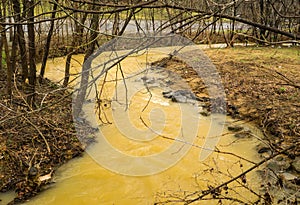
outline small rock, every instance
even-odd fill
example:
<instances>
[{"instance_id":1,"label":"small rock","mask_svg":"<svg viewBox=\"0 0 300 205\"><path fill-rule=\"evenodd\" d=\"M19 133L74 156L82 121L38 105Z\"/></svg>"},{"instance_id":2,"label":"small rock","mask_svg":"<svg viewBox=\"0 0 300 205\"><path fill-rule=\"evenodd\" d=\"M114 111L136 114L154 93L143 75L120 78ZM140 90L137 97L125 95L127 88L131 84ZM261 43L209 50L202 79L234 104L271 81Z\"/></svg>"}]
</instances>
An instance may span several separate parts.
<instances>
[{"instance_id":1,"label":"small rock","mask_svg":"<svg viewBox=\"0 0 300 205\"><path fill-rule=\"evenodd\" d=\"M168 98L172 98L173 93L171 92L173 91L164 91L166 92L162 92L163 96L163 97Z\"/></svg>"},{"instance_id":2,"label":"small rock","mask_svg":"<svg viewBox=\"0 0 300 205\"><path fill-rule=\"evenodd\" d=\"M29 176L36 176L38 173L38 169L35 167L30 167L29 172L29 174L28 172Z\"/></svg>"},{"instance_id":3,"label":"small rock","mask_svg":"<svg viewBox=\"0 0 300 205\"><path fill-rule=\"evenodd\" d=\"M279 161L283 161L285 158L281 155L279 155L275 157L274 160Z\"/></svg>"},{"instance_id":4,"label":"small rock","mask_svg":"<svg viewBox=\"0 0 300 205\"><path fill-rule=\"evenodd\" d=\"M252 137L251 132L249 131L242 131L244 132L240 132L233 135L237 138L248 138Z\"/></svg>"},{"instance_id":5,"label":"small rock","mask_svg":"<svg viewBox=\"0 0 300 205\"><path fill-rule=\"evenodd\" d=\"M266 108L264 109L268 110L268 111L273 109L273 106L269 105L271 106L266 106Z\"/></svg>"},{"instance_id":6,"label":"small rock","mask_svg":"<svg viewBox=\"0 0 300 205\"><path fill-rule=\"evenodd\" d=\"M144 83L149 84L154 84L155 83L155 79L156 78L152 77L153 78L145 77L140 78L142 79Z\"/></svg>"},{"instance_id":7,"label":"small rock","mask_svg":"<svg viewBox=\"0 0 300 205\"><path fill-rule=\"evenodd\" d=\"M80 117L77 117L76 120L77 123L85 123L85 119Z\"/></svg>"},{"instance_id":8,"label":"small rock","mask_svg":"<svg viewBox=\"0 0 300 205\"><path fill-rule=\"evenodd\" d=\"M228 130L234 132L238 132L243 130L244 128L242 126L236 125L230 125L232 126L228 126Z\"/></svg>"},{"instance_id":9,"label":"small rock","mask_svg":"<svg viewBox=\"0 0 300 205\"><path fill-rule=\"evenodd\" d=\"M192 102L190 101L193 100L198 100L198 99L191 91L187 90L178 90L174 91L167 91L162 93L165 98L171 98L173 102L184 103Z\"/></svg>"},{"instance_id":10,"label":"small rock","mask_svg":"<svg viewBox=\"0 0 300 205\"><path fill-rule=\"evenodd\" d=\"M293 169L297 171L298 172L300 172L300 157L296 157L293 161L292 164Z\"/></svg>"},{"instance_id":11,"label":"small rock","mask_svg":"<svg viewBox=\"0 0 300 205\"><path fill-rule=\"evenodd\" d=\"M228 107L229 114L235 115L239 114L239 111L237 107L233 105L229 104L228 103L227 109Z\"/></svg>"},{"instance_id":12,"label":"small rock","mask_svg":"<svg viewBox=\"0 0 300 205\"><path fill-rule=\"evenodd\" d=\"M207 111L204 110L199 113L203 116L210 116L210 113Z\"/></svg>"},{"instance_id":13,"label":"small rock","mask_svg":"<svg viewBox=\"0 0 300 205\"><path fill-rule=\"evenodd\" d=\"M280 177L283 179L289 181L298 179L296 178L298 177L290 173L286 172L285 172L281 174L280 173Z\"/></svg>"},{"instance_id":14,"label":"small rock","mask_svg":"<svg viewBox=\"0 0 300 205\"><path fill-rule=\"evenodd\" d=\"M257 149L258 153L263 154L261 153L271 152L271 149L267 144L263 143L259 143L261 144L257 145Z\"/></svg>"},{"instance_id":15,"label":"small rock","mask_svg":"<svg viewBox=\"0 0 300 205\"><path fill-rule=\"evenodd\" d=\"M92 103L93 101L93 99L86 99L84 103L86 104L87 103Z\"/></svg>"},{"instance_id":16,"label":"small rock","mask_svg":"<svg viewBox=\"0 0 300 205\"><path fill-rule=\"evenodd\" d=\"M285 156L280 156L280 155L278 156L267 164L267 167L272 170L276 172L287 170L291 165L291 162L289 158Z\"/></svg>"},{"instance_id":17,"label":"small rock","mask_svg":"<svg viewBox=\"0 0 300 205\"><path fill-rule=\"evenodd\" d=\"M165 82L164 83L168 86L176 84L172 81L173 80L166 79L168 80L161 80Z\"/></svg>"},{"instance_id":18,"label":"small rock","mask_svg":"<svg viewBox=\"0 0 300 205\"><path fill-rule=\"evenodd\" d=\"M269 158L272 154L272 152L270 151L262 153L261 152L261 157L264 158Z\"/></svg>"},{"instance_id":19,"label":"small rock","mask_svg":"<svg viewBox=\"0 0 300 205\"><path fill-rule=\"evenodd\" d=\"M185 103L187 102L187 97L178 95L179 96L174 96L176 95L172 96L171 100L172 98L172 102Z\"/></svg>"},{"instance_id":20,"label":"small rock","mask_svg":"<svg viewBox=\"0 0 300 205\"><path fill-rule=\"evenodd\" d=\"M277 163L274 161L272 161L268 163L267 166L268 168L272 170L277 172L278 171L282 171L281 166Z\"/></svg>"},{"instance_id":21,"label":"small rock","mask_svg":"<svg viewBox=\"0 0 300 205\"><path fill-rule=\"evenodd\" d=\"M279 181L278 180L277 174L267 169L263 169L261 170L257 170L257 173L262 179L264 181L267 183L268 182L270 182L270 184L275 184Z\"/></svg>"}]
</instances>

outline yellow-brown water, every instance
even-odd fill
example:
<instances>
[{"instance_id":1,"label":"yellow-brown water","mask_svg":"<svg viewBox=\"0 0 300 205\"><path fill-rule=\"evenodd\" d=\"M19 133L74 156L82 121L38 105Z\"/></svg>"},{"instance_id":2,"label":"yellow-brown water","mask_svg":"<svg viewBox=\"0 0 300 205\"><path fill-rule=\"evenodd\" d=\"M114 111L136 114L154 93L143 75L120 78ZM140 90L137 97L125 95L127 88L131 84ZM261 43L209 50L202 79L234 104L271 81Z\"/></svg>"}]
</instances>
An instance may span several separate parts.
<instances>
[{"instance_id":1,"label":"yellow-brown water","mask_svg":"<svg viewBox=\"0 0 300 205\"><path fill-rule=\"evenodd\" d=\"M252 164L230 154L213 153L203 161L198 161L206 137L210 131L222 129L225 123L224 131L217 146L222 152L229 152L255 162L259 160L254 147L258 142L257 138L243 139L237 140L226 128L226 124L235 123L233 119L226 117L226 123L221 122L224 116L215 114L208 117L199 116L199 111L189 105L180 105L162 97L162 89L156 87L150 90L152 96L149 104L149 93L145 90L135 93L130 99L131 105L128 111L130 123L141 133L149 133L143 136L139 136L136 130L131 129L120 131L120 127L127 127L127 121L122 121L122 116L119 112L114 114L112 107L119 109L117 104L113 104L102 110L106 115L108 121L112 122L112 124L101 126L100 130L106 141L126 156L137 157L150 156L158 153L162 153L174 143L175 138L179 139L178 144L169 152L179 152L187 146L180 141L195 133L195 139L191 139L194 146L187 150L182 159L160 172L145 176L130 176L122 174L123 169L133 170L141 168L128 161L122 163L122 158L118 158L119 162L113 161L114 165L120 165L110 169L110 164L101 165L97 160L102 138L98 137L98 143L91 145L83 156L72 160L60 168L55 176L56 183L36 197L25 203L29 205L84 204L92 205L97 204L118 205L153 204L160 201L176 200L200 190L205 190L220 184L243 172ZM247 180L246 184L233 183L229 185L228 195L223 190L221 194L247 202L255 201L256 196L247 189L243 188L243 184L257 191L256 174L246 175ZM162 58L166 55L155 51L146 56L142 55L127 58L121 63L125 76L146 66L145 60L152 62ZM48 67L46 71L46 77L58 81L63 77L64 58L58 58L48 62ZM103 92L104 97L111 99L115 93L111 91L115 86L114 82L106 86ZM94 113L94 106L85 106L86 117L93 121ZM259 138L260 134L255 128L248 124L242 124L253 132ZM210 200L208 201L201 201L195 204L217 204L219 200ZM197 130L189 130L188 126L194 126L192 122L197 122ZM73 65L73 73L80 69L76 61ZM215 123L220 127L212 127L212 121L221 123ZM83 56L75 56L78 60L82 62ZM223 203L232 204L231 200ZM191 195L190 199L196 197L197 195ZM178 201L169 204L180 204ZM108 161L114 160L107 156ZM182 117L182 110L186 111ZM149 127L154 128L149 131ZM148 171L146 169L139 172ZM114 78L113 74L109 77Z\"/></svg>"}]
</instances>

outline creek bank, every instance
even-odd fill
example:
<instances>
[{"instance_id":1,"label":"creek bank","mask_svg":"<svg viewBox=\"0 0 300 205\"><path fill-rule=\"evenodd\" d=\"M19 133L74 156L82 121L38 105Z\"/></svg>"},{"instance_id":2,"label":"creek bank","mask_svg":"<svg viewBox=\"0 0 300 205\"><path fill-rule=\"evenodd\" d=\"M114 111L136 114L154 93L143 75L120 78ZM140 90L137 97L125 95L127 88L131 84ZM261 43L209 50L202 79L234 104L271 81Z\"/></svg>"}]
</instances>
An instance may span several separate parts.
<instances>
[{"instance_id":1,"label":"creek bank","mask_svg":"<svg viewBox=\"0 0 300 205\"><path fill-rule=\"evenodd\" d=\"M227 53L230 49L218 50L211 49L208 53L216 67L221 77L226 95L227 110L227 114L239 120L244 120L252 122L257 125L264 134L265 138L260 145L257 146L257 151L263 159L269 157L273 154L292 145L299 145L266 163L264 168L261 169L261 189L262 195L266 203L272 203L285 204L283 203L295 204L299 203L300 195L298 191L300 187L299 160L300 153L299 146L300 128L299 124L300 114L300 91L294 82L300 82L300 74L297 70L299 65L299 60L291 59L287 62L286 60L279 58L275 62L273 58L266 60L276 68L281 68L285 67L287 69L271 69L265 66L266 61L248 62L236 61ZM206 86L193 69L184 62L176 58L169 60L163 59L161 64L167 69L180 75L189 85L196 96L209 98ZM245 131L243 127L231 125L227 129L232 132L236 132L235 136L240 139L251 137L251 133ZM207 110L202 113L206 116L210 114L210 100L216 100L212 99L205 101ZM215 55L218 51L222 54ZM286 79L292 79L289 83ZM224 57L221 61L220 56ZM287 190L282 191L283 187ZM176 99L179 97L175 95Z\"/></svg>"},{"instance_id":2,"label":"creek bank","mask_svg":"<svg viewBox=\"0 0 300 205\"><path fill-rule=\"evenodd\" d=\"M8 99L6 95L6 76L2 69L0 76L0 96L1 100L0 115L0 145L1 149L0 154L0 192L6 192L12 190L16 192L16 198L10 204L20 203L34 196L50 186L53 182L53 175L59 166L65 163L75 157L80 156L91 139L82 139L79 141L77 133L74 127L71 110L72 100L70 93L66 90L60 89L60 87L48 80L44 80L43 84L37 86L36 94L36 106L35 110L31 110L26 104L23 98L24 94L21 90L14 89L12 99ZM82 133L90 132L90 128L83 122L77 126L82 128ZM16 82L18 87L21 81L17 79Z\"/></svg>"}]
</instances>

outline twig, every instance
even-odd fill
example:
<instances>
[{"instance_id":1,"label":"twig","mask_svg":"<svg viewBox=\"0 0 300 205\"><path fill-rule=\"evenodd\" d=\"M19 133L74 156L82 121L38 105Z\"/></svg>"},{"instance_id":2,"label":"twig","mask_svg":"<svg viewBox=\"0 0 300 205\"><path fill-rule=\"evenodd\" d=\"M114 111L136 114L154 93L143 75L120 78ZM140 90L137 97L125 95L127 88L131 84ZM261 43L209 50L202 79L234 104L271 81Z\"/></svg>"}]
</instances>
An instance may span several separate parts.
<instances>
[{"instance_id":1,"label":"twig","mask_svg":"<svg viewBox=\"0 0 300 205\"><path fill-rule=\"evenodd\" d=\"M41 136L45 143L49 154L51 153L51 151L48 143L46 139L42 133L37 126L32 123L29 119L23 116L23 120L24 119L37 130L40 136Z\"/></svg>"},{"instance_id":2,"label":"twig","mask_svg":"<svg viewBox=\"0 0 300 205\"><path fill-rule=\"evenodd\" d=\"M184 140L179 139L165 136L157 132L147 125L146 123L140 115L140 119L145 126L155 134L156 134L161 137L165 139L166 139L183 143L184 144L189 145L194 147L199 148L203 150L206 150L222 154L231 155L238 158L248 162L252 164L256 164L256 163L243 157L242 157L230 152L226 152L218 150L218 148L214 149L212 149L197 145L190 142L188 142ZM226 132L225 134L227 134Z\"/></svg>"},{"instance_id":3,"label":"twig","mask_svg":"<svg viewBox=\"0 0 300 205\"><path fill-rule=\"evenodd\" d=\"M284 82L285 80L289 85L294 87L298 89L300 89L300 85L298 85L293 81L278 71L274 69L275 72L279 75L284 78Z\"/></svg>"}]
</instances>

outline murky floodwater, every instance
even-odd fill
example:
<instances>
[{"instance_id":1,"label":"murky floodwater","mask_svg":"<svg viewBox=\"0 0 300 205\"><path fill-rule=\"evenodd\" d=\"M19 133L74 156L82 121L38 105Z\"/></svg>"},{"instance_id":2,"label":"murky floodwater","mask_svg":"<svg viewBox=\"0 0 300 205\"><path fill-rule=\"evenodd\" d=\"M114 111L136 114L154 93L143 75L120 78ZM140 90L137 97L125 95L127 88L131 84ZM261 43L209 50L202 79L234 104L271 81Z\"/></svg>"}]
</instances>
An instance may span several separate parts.
<instances>
[{"instance_id":1,"label":"murky floodwater","mask_svg":"<svg viewBox=\"0 0 300 205\"><path fill-rule=\"evenodd\" d=\"M216 114L206 117L201 116L199 112L202 108L192 103L185 104L171 102L170 99L164 98L161 93L167 89L174 89L162 83L167 73L148 70L146 79L152 79L146 87L141 86L145 83L139 75L133 78L131 74L149 66L145 61L152 62L158 60L166 56L165 53L155 49L151 52L126 58L121 65L124 74L128 79L127 84L128 88L135 88L131 94L125 90L121 82L117 85L115 81L109 81L115 78L116 68L107 77L102 97L106 99L105 106L102 106L101 114L110 124L99 126L99 119L95 120L95 103L92 101L84 105L85 117L92 125L99 128L97 139L98 143L91 145L83 156L72 160L60 168L55 175L55 184L25 204L32 205L81 204L105 204L113 205L153 204L156 202L182 198L199 190L204 190L211 186L218 185L241 173L253 164L227 153L229 152L255 162L259 159L254 148L258 142L257 137L238 139L228 132L226 125L231 124L239 124L244 122L235 122L231 118ZM250 188L257 189L256 174L248 174L247 179L247 184L239 183L230 183L227 196L248 202L256 200L256 196L242 186L246 185ZM64 58L59 58L49 61L45 76L58 82L63 76ZM217 146L222 153L213 153L203 161L198 160L201 156L211 152L211 147L202 148L209 135L211 141L220 140ZM130 107L124 113L124 93L129 94ZM245 128L251 130L254 136L260 137L260 133L254 128L248 124L242 124ZM78 62L73 61L73 72L79 71ZM214 199L197 204L218 204ZM221 137L213 136L219 130L223 130ZM177 82L175 87L188 86L183 83ZM84 58L81 56L73 56L80 62ZM160 156L149 160L148 156ZM110 151L111 147L119 152ZM150 173L142 177L141 173ZM223 201L229 204L233 201ZM191 199L198 195L191 195ZM211 126L214 120L214 127ZM159 75L163 76L160 80ZM172 204L180 204L176 202Z\"/></svg>"}]
</instances>

